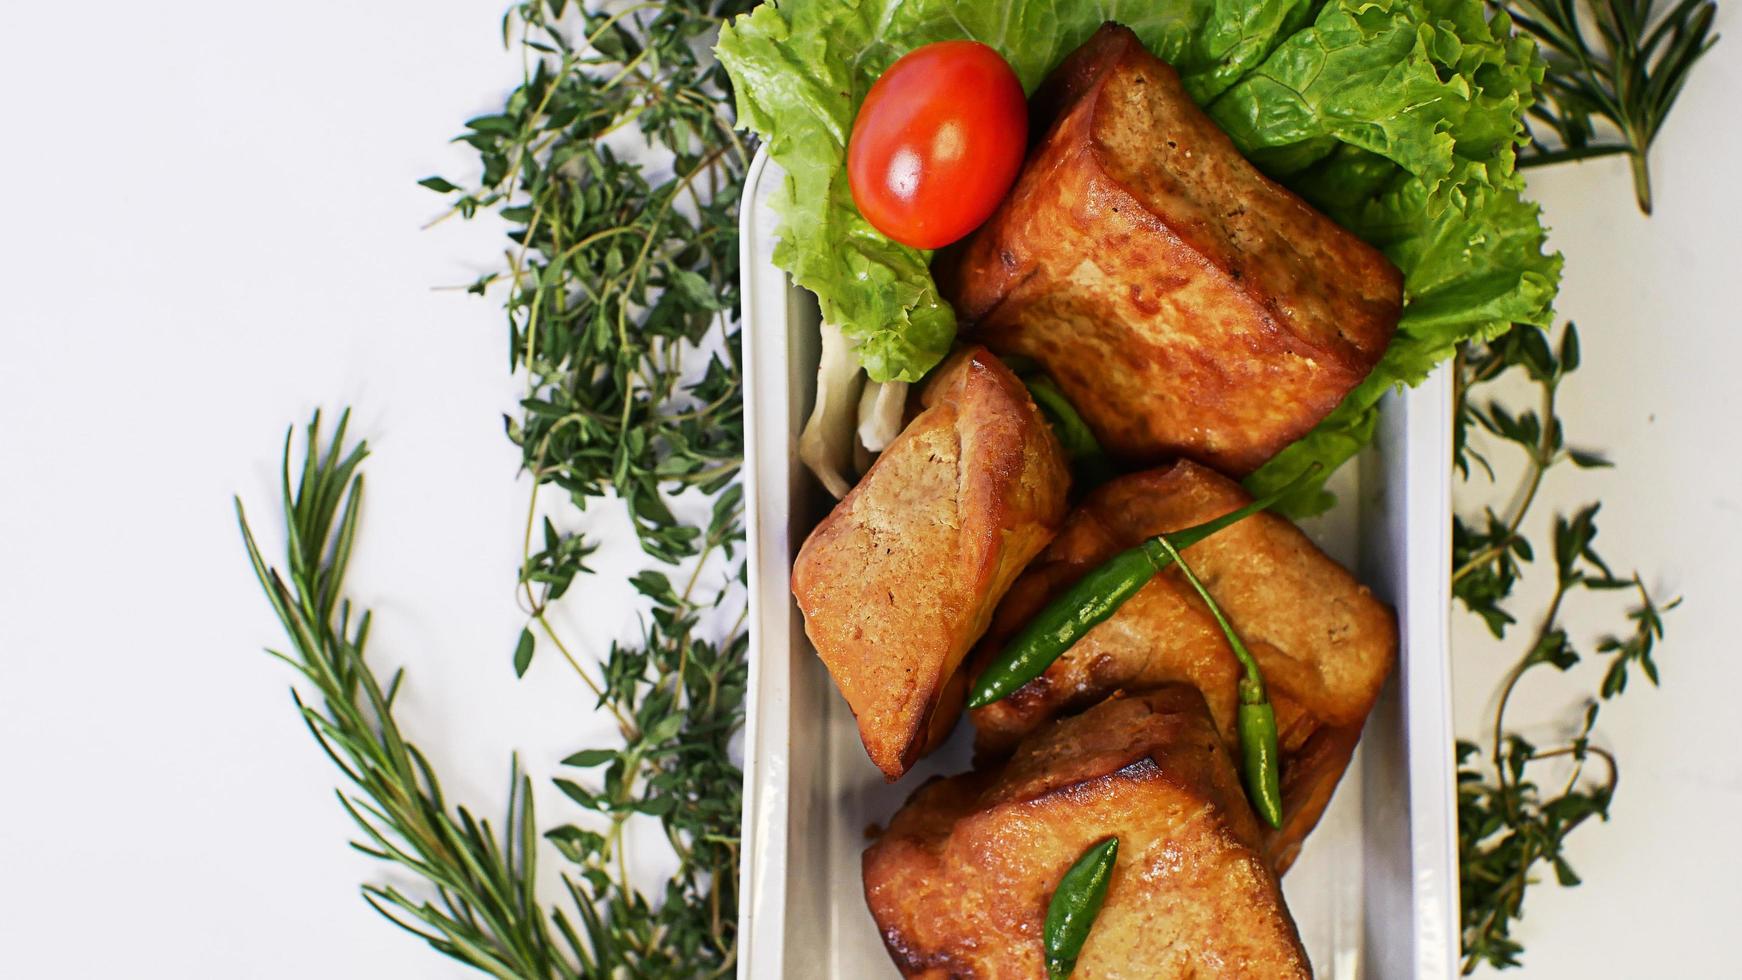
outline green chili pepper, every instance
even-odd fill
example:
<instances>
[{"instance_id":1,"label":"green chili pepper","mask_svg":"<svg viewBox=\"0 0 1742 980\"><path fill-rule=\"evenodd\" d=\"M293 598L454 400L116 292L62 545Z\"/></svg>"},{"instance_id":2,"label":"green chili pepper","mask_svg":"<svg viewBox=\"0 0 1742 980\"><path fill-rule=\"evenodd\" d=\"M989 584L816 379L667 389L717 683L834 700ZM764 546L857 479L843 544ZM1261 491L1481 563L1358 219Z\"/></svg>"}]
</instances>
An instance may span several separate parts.
<instances>
[{"instance_id":1,"label":"green chili pepper","mask_svg":"<svg viewBox=\"0 0 1742 980\"><path fill-rule=\"evenodd\" d=\"M1087 850L1063 875L1050 901L1044 924L1043 943L1049 980L1062 980L1070 975L1104 901L1117 855L1118 837L1109 837Z\"/></svg>"},{"instance_id":2,"label":"green chili pepper","mask_svg":"<svg viewBox=\"0 0 1742 980\"><path fill-rule=\"evenodd\" d=\"M1274 710L1268 699L1259 665L1226 618L1221 609L1166 537L1159 542L1210 610L1246 673L1238 685L1239 699L1237 725L1243 760L1243 777L1249 798L1254 808L1272 828L1279 828L1282 820L1282 801L1280 787L1278 734Z\"/></svg>"},{"instance_id":3,"label":"green chili pepper","mask_svg":"<svg viewBox=\"0 0 1742 980\"><path fill-rule=\"evenodd\" d=\"M1081 487L1092 487L1105 482L1114 475L1115 470L1091 430L1072 404L1048 375L1036 373L1022 376L1022 380L1045 417L1049 420Z\"/></svg>"},{"instance_id":4,"label":"green chili pepper","mask_svg":"<svg viewBox=\"0 0 1742 980\"><path fill-rule=\"evenodd\" d=\"M979 708L1005 698L1039 675L1092 628L1112 616L1119 607L1173 561L1158 535L1118 554L1077 581L1034 616L975 681L968 698L969 707ZM1288 485L1241 508L1213 520L1164 535L1180 551L1270 506L1315 474L1319 467L1315 463Z\"/></svg>"}]
</instances>

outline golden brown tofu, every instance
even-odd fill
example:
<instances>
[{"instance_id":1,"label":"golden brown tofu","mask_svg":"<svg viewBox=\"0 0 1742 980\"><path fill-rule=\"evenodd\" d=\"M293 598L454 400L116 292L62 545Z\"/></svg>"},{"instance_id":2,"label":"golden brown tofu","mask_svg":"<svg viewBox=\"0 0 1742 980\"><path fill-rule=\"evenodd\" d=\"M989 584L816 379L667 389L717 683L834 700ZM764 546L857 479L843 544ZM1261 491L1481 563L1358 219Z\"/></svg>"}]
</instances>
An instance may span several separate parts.
<instances>
[{"instance_id":1,"label":"golden brown tofu","mask_svg":"<svg viewBox=\"0 0 1742 980\"><path fill-rule=\"evenodd\" d=\"M1112 835L1121 841L1108 891L1073 972L1074 978L1310 978L1310 968L1273 873L1262 855L1259 827L1199 693L1187 685L1170 685L1141 696L1113 699L1025 739L1007 765L931 782L914 794L862 858L867 903L896 965L907 977L1035 978L1045 976L1042 936L1046 907L1062 875L1088 847Z\"/></svg>"},{"instance_id":2,"label":"golden brown tofu","mask_svg":"<svg viewBox=\"0 0 1742 980\"><path fill-rule=\"evenodd\" d=\"M1284 819L1280 830L1266 832L1266 846L1279 872L1291 864L1303 839L1317 822L1349 760L1364 722L1395 659L1398 632L1392 611L1285 519L1267 511L1237 523L1187 550L1184 556L1259 662L1279 721ZM1086 708L1118 690L1138 691L1167 682L1188 682L1202 691L1221 736L1231 752L1238 749L1235 721L1240 666L1205 605L1175 568L1154 579L1034 680L1003 700L971 712L980 755L995 758L1053 717ZM1178 530L1233 511L1251 499L1237 483L1195 463L1182 461L1167 467L1125 476L1096 489L1072 512L1058 536L1012 587L972 660L974 674L1052 597L1108 558L1154 534Z\"/></svg>"},{"instance_id":3,"label":"golden brown tofu","mask_svg":"<svg viewBox=\"0 0 1742 980\"><path fill-rule=\"evenodd\" d=\"M969 649L984 631L997 604L1026 563L1046 545L1063 521L1069 477L1060 446L1019 380L984 348L969 348L939 369L922 394L924 409L887 448L863 479L810 534L795 560L792 585L810 639L854 714L868 755L890 780L897 778L950 730L960 712L964 683L955 677Z\"/></svg>"},{"instance_id":4,"label":"golden brown tofu","mask_svg":"<svg viewBox=\"0 0 1742 980\"><path fill-rule=\"evenodd\" d=\"M1066 60L1036 95L1037 131L1044 131L1009 198L956 256L939 262L940 283L975 339L1002 355L1020 354L1040 361L1064 390L1107 450L1130 461L1146 464L1181 455L1234 475L1246 475L1309 430L1370 372L1393 335L1401 310L1401 275L1383 256L1256 170L1185 93L1173 68L1151 55L1128 29L1108 24Z\"/></svg>"}]
</instances>

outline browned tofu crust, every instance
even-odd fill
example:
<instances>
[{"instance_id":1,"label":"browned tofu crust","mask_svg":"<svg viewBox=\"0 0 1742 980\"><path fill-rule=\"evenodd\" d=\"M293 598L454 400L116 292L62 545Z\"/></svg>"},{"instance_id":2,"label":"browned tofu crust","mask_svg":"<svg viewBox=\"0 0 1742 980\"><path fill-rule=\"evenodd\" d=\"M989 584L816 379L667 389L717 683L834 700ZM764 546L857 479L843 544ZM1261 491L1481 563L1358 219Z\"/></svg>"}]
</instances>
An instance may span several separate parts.
<instances>
[{"instance_id":1,"label":"browned tofu crust","mask_svg":"<svg viewBox=\"0 0 1742 980\"><path fill-rule=\"evenodd\" d=\"M939 281L975 339L1002 355L1020 354L1042 362L1110 452L1142 464L1182 455L1236 476L1252 471L1321 420L1368 374L1389 342L1401 312L1402 276L1383 256L1256 170L1185 93L1173 68L1151 55L1128 29L1108 24L1060 66L1036 96L1037 130L1044 131L1010 197L954 258L939 262Z\"/></svg>"},{"instance_id":2,"label":"browned tofu crust","mask_svg":"<svg viewBox=\"0 0 1742 980\"><path fill-rule=\"evenodd\" d=\"M1260 850L1259 827L1198 691L1174 684L1137 697L1114 699L1035 734L1001 767L928 783L913 796L862 858L866 900L893 959L904 976L933 978L1032 978L1045 976L1042 936L1046 908L1061 876L1089 846L1115 834L1121 840L1109 889L1074 971L1073 978L1310 978L1310 968L1276 881Z\"/></svg>"},{"instance_id":3,"label":"browned tofu crust","mask_svg":"<svg viewBox=\"0 0 1742 980\"><path fill-rule=\"evenodd\" d=\"M1184 556L1258 660L1276 710L1280 732L1284 822L1280 831L1267 831L1267 847L1279 871L1286 869L1331 797L1396 655L1397 629L1393 612L1284 518L1269 512L1253 516L1188 549ZM1240 666L1206 607L1175 568L1140 590L1108 620L1092 630L1037 678L1002 701L970 713L981 755L995 758L1053 717L1086 708L1117 690L1138 691L1167 682L1186 682L1201 690L1228 749L1238 750L1235 714ZM1251 499L1237 483L1197 464L1185 462L1123 477L1096 489L1072 512L1058 536L1012 587L971 662L975 674L1029 618L1057 593L1114 554L1154 534L1178 530L1235 510Z\"/></svg>"},{"instance_id":4,"label":"browned tofu crust","mask_svg":"<svg viewBox=\"0 0 1742 980\"><path fill-rule=\"evenodd\" d=\"M963 681L951 683L970 647L986 629L994 608L1026 563L1046 545L1063 521L1070 477L1059 444L1018 379L984 348L969 348L941 367L922 393L924 409L890 445L867 474L807 539L795 560L792 587L812 643L854 713L868 756L893 781L954 725L963 700Z\"/></svg>"}]
</instances>

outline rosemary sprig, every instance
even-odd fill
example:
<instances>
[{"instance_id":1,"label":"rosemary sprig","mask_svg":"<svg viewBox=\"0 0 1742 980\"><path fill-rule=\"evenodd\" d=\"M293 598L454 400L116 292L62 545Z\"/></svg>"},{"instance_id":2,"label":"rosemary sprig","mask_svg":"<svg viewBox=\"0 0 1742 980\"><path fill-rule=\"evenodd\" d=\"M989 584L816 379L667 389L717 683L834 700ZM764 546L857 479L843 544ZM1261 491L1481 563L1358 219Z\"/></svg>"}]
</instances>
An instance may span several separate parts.
<instances>
[{"instance_id":1,"label":"rosemary sprig","mask_svg":"<svg viewBox=\"0 0 1742 980\"><path fill-rule=\"evenodd\" d=\"M1716 0L1683 0L1667 6L1646 0L1509 0L1503 4L1518 26L1536 38L1545 53L1547 72L1529 116L1533 123L1530 144L1520 153L1519 165L1525 167L1625 153L1629 156L1638 208L1649 215L1653 208L1648 152L1695 65L1718 39L1710 32L1716 12ZM1604 122L1610 131L1599 135L1598 122Z\"/></svg>"},{"instance_id":2,"label":"rosemary sprig","mask_svg":"<svg viewBox=\"0 0 1742 980\"><path fill-rule=\"evenodd\" d=\"M267 563L238 498L236 511L252 568L289 637L291 653L268 651L297 670L314 692L312 701L292 689L297 711L313 736L343 774L350 788L336 794L363 837L352 846L365 854L398 865L428 883L431 897L417 899L392 886L363 885L364 899L382 915L452 957L500 978L582 976L568 963L535 897L536 825L529 779L511 763L509 807L501 833L460 806L449 808L432 765L399 729L392 708L405 674L397 670L384 685L364 658L371 614L354 609L342 590L364 492L360 465L368 451L361 441L345 449L346 413L323 450L318 412L308 426L300 474L293 480L294 429L286 436L281 503L289 537L284 571ZM559 927L570 953L587 963L585 952L559 910L547 920Z\"/></svg>"},{"instance_id":3,"label":"rosemary sprig","mask_svg":"<svg viewBox=\"0 0 1742 980\"><path fill-rule=\"evenodd\" d=\"M1539 864L1548 864L1563 887L1581 881L1563 854L1568 836L1593 816L1606 819L1620 771L1614 754L1589 743L1600 704L1622 693L1635 666L1655 685L1659 675L1652 653L1663 632L1661 613L1677 604L1658 605L1638 576L1618 577L1595 549L1597 504L1556 520L1552 540L1556 587L1534 634L1502 681L1486 757L1474 741L1458 742L1461 914L1465 973L1484 963L1497 967L1519 966L1523 946L1510 935ZM1520 450L1527 466L1507 517L1487 507L1475 521L1454 515L1453 595L1486 623L1497 639L1516 621L1504 605L1535 559L1535 549L1521 530L1549 470L1566 462L1583 469L1610 465L1598 455L1568 447L1555 402L1561 384L1580 364L1577 329L1569 323L1553 351L1543 331L1522 325L1492 343L1464 347L1456 361L1455 451L1458 468L1468 483L1478 465L1492 481L1494 471L1471 437L1480 432ZM1578 590L1629 590L1639 602L1627 615L1629 632L1600 641L1595 652L1610 663L1596 696L1589 700L1578 733L1562 746L1541 750L1510 729L1507 709L1524 676L1546 665L1566 672L1584 660L1561 619L1564 598ZM1536 390L1537 407L1515 412L1498 399L1480 400L1476 394L1514 368L1524 371ZM1572 770L1560 787L1545 790L1529 776L1533 764L1552 759L1570 759ZM1604 763L1600 778L1588 781L1584 765L1593 755Z\"/></svg>"}]
</instances>

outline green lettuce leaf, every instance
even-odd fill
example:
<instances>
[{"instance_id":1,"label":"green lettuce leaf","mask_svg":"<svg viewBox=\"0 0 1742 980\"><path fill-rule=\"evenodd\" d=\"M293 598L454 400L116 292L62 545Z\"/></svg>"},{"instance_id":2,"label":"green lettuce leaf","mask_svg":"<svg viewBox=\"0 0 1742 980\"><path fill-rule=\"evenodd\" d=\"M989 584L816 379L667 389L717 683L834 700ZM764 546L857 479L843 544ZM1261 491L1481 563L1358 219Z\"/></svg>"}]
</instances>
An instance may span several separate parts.
<instances>
[{"instance_id":1,"label":"green lettuce leaf","mask_svg":"<svg viewBox=\"0 0 1742 980\"><path fill-rule=\"evenodd\" d=\"M948 351L956 326L928 271L929 253L900 246L873 230L853 208L845 171L845 144L857 106L874 79L900 55L926 42L967 37L992 45L1008 59L1028 90L1107 19L1123 23L1180 72L1188 89L1254 163L1386 253L1405 274L1405 312L1396 338L1371 376L1316 428L1248 480L1256 492L1278 487L1315 462L1328 474L1372 439L1379 397L1393 386L1417 383L1463 339L1496 335L1515 323L1548 324L1559 275L1559 256L1543 254L1544 234L1536 207L1522 200L1513 155L1542 65L1533 42L1514 35L1505 14L1489 15L1481 0L975 0L781 0L737 19L724 29L716 52L735 83L740 123L760 134L788 175L773 201L782 222L775 261L818 296L825 318L841 326L873 378L916 380ZM1287 502L1296 513L1320 509L1329 499L1315 486Z\"/></svg>"}]
</instances>

